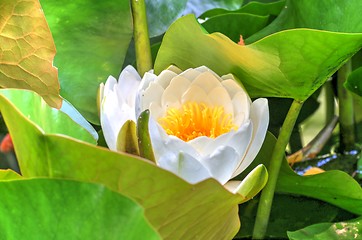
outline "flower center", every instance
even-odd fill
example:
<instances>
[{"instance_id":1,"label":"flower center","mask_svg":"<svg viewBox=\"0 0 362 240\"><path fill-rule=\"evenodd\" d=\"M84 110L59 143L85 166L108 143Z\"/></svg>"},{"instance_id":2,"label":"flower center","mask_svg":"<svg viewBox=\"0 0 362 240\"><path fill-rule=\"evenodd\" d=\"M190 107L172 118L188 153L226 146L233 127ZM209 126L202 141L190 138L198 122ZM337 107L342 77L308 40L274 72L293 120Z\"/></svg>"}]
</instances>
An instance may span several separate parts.
<instances>
[{"instance_id":1,"label":"flower center","mask_svg":"<svg viewBox=\"0 0 362 240\"><path fill-rule=\"evenodd\" d=\"M237 130L237 126L233 122L232 115L224 113L224 107L220 106L208 106L204 103L188 102L183 105L180 109L170 108L167 111L166 116L158 119L159 124L164 128L167 134L176 136L184 141L189 141L195 138L202 136L213 138L215 138L222 134L230 131L231 130Z\"/></svg>"}]
</instances>

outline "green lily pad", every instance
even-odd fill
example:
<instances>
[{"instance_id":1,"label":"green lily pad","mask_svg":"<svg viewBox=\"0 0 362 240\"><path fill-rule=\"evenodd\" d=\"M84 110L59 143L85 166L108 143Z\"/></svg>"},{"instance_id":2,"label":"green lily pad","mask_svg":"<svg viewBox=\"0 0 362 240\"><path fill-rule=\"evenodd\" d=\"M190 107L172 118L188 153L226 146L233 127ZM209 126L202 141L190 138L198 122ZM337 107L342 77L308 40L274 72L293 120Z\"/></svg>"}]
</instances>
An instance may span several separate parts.
<instances>
[{"instance_id":1,"label":"green lily pad","mask_svg":"<svg viewBox=\"0 0 362 240\"><path fill-rule=\"evenodd\" d=\"M17 88L33 90L39 93L48 103L54 107L60 108L61 104L61 98L59 95L59 86L57 69L52 64L55 53L56 52L52 36L42 11L38 0L1 0L0 5L1 12L0 19L0 87L5 88Z\"/></svg>"},{"instance_id":2,"label":"green lily pad","mask_svg":"<svg viewBox=\"0 0 362 240\"><path fill-rule=\"evenodd\" d=\"M125 0L105 1L99 1L95 0L89 1L78 0L72 1L40 0L52 33L57 50L54 63L59 68L59 77L61 88L61 95L72 103L82 114L87 119L93 123L99 123L96 101L97 90L101 82L105 82L110 74L118 78L133 33L131 12L130 11L130 2Z\"/></svg>"},{"instance_id":3,"label":"green lily pad","mask_svg":"<svg viewBox=\"0 0 362 240\"><path fill-rule=\"evenodd\" d=\"M66 180L48 179L28 179L24 180L0 181L0 196L1 200L0 209L1 218L0 227L0 239L22 239L26 238L37 239L153 239L151 240L161 239L145 218L143 208L133 201L126 197L112 191L101 185Z\"/></svg>"},{"instance_id":4,"label":"green lily pad","mask_svg":"<svg viewBox=\"0 0 362 240\"><path fill-rule=\"evenodd\" d=\"M362 96L362 67L360 67L355 70L349 75L347 80L344 84L345 87L352 92L353 92L359 95L360 96Z\"/></svg>"},{"instance_id":5,"label":"green lily pad","mask_svg":"<svg viewBox=\"0 0 362 240\"><path fill-rule=\"evenodd\" d=\"M31 93L21 90L1 90L0 95L0 108L12 137L23 177L46 177L63 178L95 183L100 183L115 191L133 199L145 208L145 215L154 228L158 231L163 239L231 239L237 232L240 226L238 214L238 204L244 200L242 196L228 191L214 179L209 179L194 185L190 184L173 174L156 166L149 161L132 155L118 153L67 136L46 131L38 126L37 122L33 121L21 112L22 108L26 105L26 101L16 101L16 99L23 99ZM52 122L53 127L57 129L64 125L63 120L53 121L47 116L43 115L42 122ZM36 101L31 104L34 111L40 111L42 104Z\"/></svg>"},{"instance_id":6,"label":"green lily pad","mask_svg":"<svg viewBox=\"0 0 362 240\"><path fill-rule=\"evenodd\" d=\"M182 13L186 7L187 0L178 0L174 1L166 0L146 0L145 2L146 4L147 16L149 33L150 37L158 36L164 33L170 25L175 20L182 15Z\"/></svg>"},{"instance_id":7,"label":"green lily pad","mask_svg":"<svg viewBox=\"0 0 362 240\"><path fill-rule=\"evenodd\" d=\"M26 90L8 89L0 90L0 102L5 103L0 108L4 116L7 112L3 109L7 107L13 109L15 105L17 108L17 114L19 114L30 121L35 123L41 132L46 132L49 134L60 134L91 143L96 144L95 136L88 130L80 125L62 110L59 110L49 107L36 93ZM15 125L18 130L26 127L21 125L21 123L15 120L6 122L7 126ZM20 131L11 134L13 141L17 137L13 136L19 134L20 138L18 139L26 138L25 133L21 133ZM19 119L13 115L8 117L11 119ZM30 149L24 149L25 152Z\"/></svg>"},{"instance_id":8,"label":"green lily pad","mask_svg":"<svg viewBox=\"0 0 362 240\"><path fill-rule=\"evenodd\" d=\"M355 33L362 33L362 25L360 13L360 9L362 8L362 2L359 0L341 1L329 0L320 0L316 1L311 4L310 0L288 0L286 6L275 20L271 24L261 31L248 39L247 40L248 43L258 40L268 35L282 30L294 28L311 28L336 32Z\"/></svg>"},{"instance_id":9,"label":"green lily pad","mask_svg":"<svg viewBox=\"0 0 362 240\"><path fill-rule=\"evenodd\" d=\"M12 170L8 169L4 170L5 169L0 169L0 180L2 181L7 180L11 180L20 179L23 177L21 176L17 173Z\"/></svg>"},{"instance_id":10,"label":"green lily pad","mask_svg":"<svg viewBox=\"0 0 362 240\"><path fill-rule=\"evenodd\" d=\"M292 240L301 240L308 239L313 240L336 239L341 240L360 239L362 236L361 232L362 230L362 217L349 221L334 223L323 223L317 224L292 232L288 232L288 237Z\"/></svg>"},{"instance_id":11,"label":"green lily pad","mask_svg":"<svg viewBox=\"0 0 362 240\"><path fill-rule=\"evenodd\" d=\"M268 21L268 16L260 16L248 14L240 13L232 13L228 14L220 15L210 18L201 25L209 32L218 32L222 33L226 35L235 42L239 42L241 34L245 38L246 38L258 31L264 27L265 27Z\"/></svg>"},{"instance_id":12,"label":"green lily pad","mask_svg":"<svg viewBox=\"0 0 362 240\"><path fill-rule=\"evenodd\" d=\"M214 17L218 15L221 15L231 13L246 13L254 15L263 16L272 15L277 16L285 5L285 0L279 0L281 1L263 3L261 2L255 2L257 1L250 2L240 8L240 9L232 11L224 9L218 8L212 9L202 14L199 18L204 19Z\"/></svg>"},{"instance_id":13,"label":"green lily pad","mask_svg":"<svg viewBox=\"0 0 362 240\"><path fill-rule=\"evenodd\" d=\"M297 29L280 32L269 36L259 41L249 45L243 46L238 45L225 36L218 33L208 34L203 31L192 15L188 15L176 21L169 29L165 35L157 56L155 66L155 72L158 73L172 64L184 69L205 65L220 75L231 73L235 75L245 87L251 97L277 97L292 98L297 100L304 101L314 92L345 62L362 47L362 34L346 34L307 29ZM303 72L299 67L303 65Z\"/></svg>"}]
</instances>

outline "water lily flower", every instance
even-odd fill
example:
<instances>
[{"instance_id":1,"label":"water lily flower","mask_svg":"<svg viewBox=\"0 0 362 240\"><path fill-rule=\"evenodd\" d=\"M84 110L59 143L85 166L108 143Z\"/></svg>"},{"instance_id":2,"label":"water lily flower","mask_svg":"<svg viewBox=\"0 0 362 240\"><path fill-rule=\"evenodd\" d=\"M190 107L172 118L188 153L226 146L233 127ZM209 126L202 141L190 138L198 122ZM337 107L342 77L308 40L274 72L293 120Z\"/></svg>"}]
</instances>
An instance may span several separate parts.
<instances>
[{"instance_id":1,"label":"water lily flower","mask_svg":"<svg viewBox=\"0 0 362 240\"><path fill-rule=\"evenodd\" d=\"M142 81L134 69L128 67L122 72L118 84L114 78L109 78L104 87L101 109L101 122L107 144L111 149L115 149L118 133L126 119L135 120L144 110L150 109L149 131L154 155L158 166L174 173L191 183L196 183L208 178L213 178L224 184L247 168L256 156L261 147L265 137L269 121L268 101L264 98L260 98L252 102L250 98L242 86L240 86L231 74L220 77L205 66L184 71L172 66L170 68L161 72L158 76L150 72L145 73Z\"/></svg>"}]
</instances>

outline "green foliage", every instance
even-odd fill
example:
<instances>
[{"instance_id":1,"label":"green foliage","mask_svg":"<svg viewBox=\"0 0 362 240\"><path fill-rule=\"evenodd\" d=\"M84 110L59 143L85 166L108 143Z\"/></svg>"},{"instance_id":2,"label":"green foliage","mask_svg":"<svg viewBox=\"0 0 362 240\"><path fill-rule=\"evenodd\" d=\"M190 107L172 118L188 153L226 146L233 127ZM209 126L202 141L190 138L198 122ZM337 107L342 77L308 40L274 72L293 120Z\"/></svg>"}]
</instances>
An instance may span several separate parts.
<instances>
[{"instance_id":1,"label":"green foliage","mask_svg":"<svg viewBox=\"0 0 362 240\"><path fill-rule=\"evenodd\" d=\"M296 28L309 28L337 32L354 33L358 33L362 32L362 23L360 20L360 12L359 10L362 6L362 2L358 0L343 1L325 0L313 1L313 3L309 0L288 0L285 7L276 19L270 25L247 40L248 44L271 34L282 30Z\"/></svg>"},{"instance_id":2,"label":"green foliage","mask_svg":"<svg viewBox=\"0 0 362 240\"><path fill-rule=\"evenodd\" d=\"M286 161L283 161L276 188L276 192L285 194L300 195L317 199L324 201L353 213L361 215L362 213L362 189L358 183L350 176L344 172L336 170L330 171L315 175L307 176L301 176L296 174L288 165ZM276 140L271 134L268 134L262 148L257 157L247 169L247 170L236 178L242 178L258 164L263 164L268 167L270 159L270 154L273 150Z\"/></svg>"},{"instance_id":3,"label":"green foliage","mask_svg":"<svg viewBox=\"0 0 362 240\"><path fill-rule=\"evenodd\" d=\"M152 240L161 239L149 224L144 215L144 210L138 204L126 197L112 191L101 185L66 180L48 179L25 179L23 180L0 181L0 195L1 199L0 210L1 217L0 234L0 239L77 239L148 239Z\"/></svg>"},{"instance_id":4,"label":"green foliage","mask_svg":"<svg viewBox=\"0 0 362 240\"><path fill-rule=\"evenodd\" d=\"M313 224L324 222L341 221L355 217L354 215L344 211L341 209L325 202L310 198L276 193L274 197L266 238L283 239L287 239L287 231L295 231ZM241 224L240 230L235 238L238 239L250 238L252 235L258 204L260 200L259 198L254 198L254 199L245 204L239 205L239 212Z\"/></svg>"},{"instance_id":5,"label":"green foliage","mask_svg":"<svg viewBox=\"0 0 362 240\"><path fill-rule=\"evenodd\" d=\"M360 233L362 230L362 217L349 221L334 223L322 223L313 225L297 231L292 232L288 232L289 239L294 240L301 240L308 239L313 240L336 239L340 240L359 239L361 234Z\"/></svg>"},{"instance_id":6,"label":"green foliage","mask_svg":"<svg viewBox=\"0 0 362 240\"><path fill-rule=\"evenodd\" d=\"M166 33L156 59L155 68L156 73L172 64L184 69L205 65L220 75L232 73L238 78L245 87L251 97L283 97L304 101L314 92L347 60L362 47L362 34L346 34L304 29L298 29L280 32L269 36L255 43L245 46L237 45L225 36L218 33L208 34L204 33L193 16L189 15L176 21ZM299 66L304 66L301 72ZM328 48L323 47L328 44Z\"/></svg>"},{"instance_id":7,"label":"green foliage","mask_svg":"<svg viewBox=\"0 0 362 240\"><path fill-rule=\"evenodd\" d=\"M100 183L114 191L136 200L145 210L146 217L155 229L159 232L163 239L193 239L197 236L203 239L231 239L239 229L238 204L244 200L242 196L230 193L214 179L209 179L194 185L189 184L175 175L154 165L149 161L131 155L118 153L78 140L82 138L86 140L90 134L78 124L69 119L61 118L62 113L45 105L35 93L19 90L0 90L1 111L12 136L23 177L40 177L63 178L85 182ZM47 112L54 111L52 115L39 114L42 121L33 121L33 117L25 114L27 104L31 104L33 112ZM32 101L17 101L17 99L32 99L36 99ZM56 116L58 120L53 121L52 116ZM46 129L47 123L52 123L50 127ZM39 190L38 194L43 191Z\"/></svg>"},{"instance_id":8,"label":"green foliage","mask_svg":"<svg viewBox=\"0 0 362 240\"><path fill-rule=\"evenodd\" d=\"M362 67L360 67L355 70L349 75L347 80L344 84L344 85L348 90L357 94L360 96L362 96Z\"/></svg>"},{"instance_id":9,"label":"green foliage","mask_svg":"<svg viewBox=\"0 0 362 240\"><path fill-rule=\"evenodd\" d=\"M101 82L105 82L110 74L118 78L132 35L132 20L130 9L129 1L124 0L108 1L96 1L98 0L87 1L79 0L73 1L40 0L41 4L44 11L56 45L57 51L55 58L54 65L59 69L59 77L61 88L61 95L72 103L82 114L85 118L93 123L99 123L96 101L97 90Z\"/></svg>"},{"instance_id":10,"label":"green foliage","mask_svg":"<svg viewBox=\"0 0 362 240\"><path fill-rule=\"evenodd\" d=\"M42 11L40 11L40 6L38 0L2 0L0 3L1 14L0 12L0 87L5 88L14 88L27 89L35 91L42 95L49 104L58 108L61 106L61 99L59 95L59 87L57 70L52 64L55 53L55 48L52 36Z\"/></svg>"}]
</instances>

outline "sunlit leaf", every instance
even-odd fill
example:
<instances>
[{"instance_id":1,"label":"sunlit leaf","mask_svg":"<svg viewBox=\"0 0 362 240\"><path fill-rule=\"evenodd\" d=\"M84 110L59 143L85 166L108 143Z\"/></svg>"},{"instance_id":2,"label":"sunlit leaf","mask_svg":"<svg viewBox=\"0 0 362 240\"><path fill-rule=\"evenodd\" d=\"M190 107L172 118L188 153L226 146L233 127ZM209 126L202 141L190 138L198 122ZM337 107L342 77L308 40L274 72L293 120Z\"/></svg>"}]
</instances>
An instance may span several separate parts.
<instances>
[{"instance_id":1,"label":"sunlit leaf","mask_svg":"<svg viewBox=\"0 0 362 240\"><path fill-rule=\"evenodd\" d=\"M5 181L0 181L0 196L1 200L0 209L1 220L0 225L0 239L6 239L121 239L161 239L149 224L145 217L143 208L128 198L112 191L101 185L64 180L48 179L26 179L28 180Z\"/></svg>"},{"instance_id":2,"label":"sunlit leaf","mask_svg":"<svg viewBox=\"0 0 362 240\"><path fill-rule=\"evenodd\" d=\"M145 208L145 213L148 220L161 235L163 239L231 239L237 232L240 226L238 215L238 203L243 202L243 197L229 192L214 179L209 179L194 185L190 184L173 174L156 166L149 161L132 155L122 154L62 135L46 131L37 126L38 122L34 122L22 113L22 102L14 99L24 99L30 93L20 90L1 90L0 95L1 111L12 135L21 170L24 177L48 177L72 179L80 181L101 183L111 189L135 200ZM55 128L65 132L63 120L55 121L51 125ZM42 111L42 104L38 102L32 102L33 111ZM43 115L42 120L46 122L51 122L51 117ZM72 125L68 124L69 132Z\"/></svg>"},{"instance_id":3,"label":"sunlit leaf","mask_svg":"<svg viewBox=\"0 0 362 240\"><path fill-rule=\"evenodd\" d=\"M229 14L219 15L206 20L202 25L208 32L218 32L222 33L226 35L235 42L239 41L241 34L244 38L248 37L261 29L266 26L268 20L268 16L260 16L248 14L240 13L233 13Z\"/></svg>"},{"instance_id":4,"label":"sunlit leaf","mask_svg":"<svg viewBox=\"0 0 362 240\"><path fill-rule=\"evenodd\" d=\"M125 0L105 1L100 1L94 0L88 1L78 0L72 1L40 0L41 4L52 32L57 50L54 65L58 67L61 87L61 95L72 103L82 114L87 119L93 123L99 123L96 104L97 89L101 82L105 82L109 75L118 76L122 66L132 35L132 20L129 1Z\"/></svg>"},{"instance_id":5,"label":"sunlit leaf","mask_svg":"<svg viewBox=\"0 0 362 240\"><path fill-rule=\"evenodd\" d=\"M4 181L5 180L10 180L21 179L22 177L17 173L12 170L8 169L5 170L1 169L0 172L0 180Z\"/></svg>"},{"instance_id":6,"label":"sunlit leaf","mask_svg":"<svg viewBox=\"0 0 362 240\"><path fill-rule=\"evenodd\" d=\"M362 217L349 221L345 222L331 223L323 223L317 224L292 232L288 232L288 237L292 240L305 240L303 239L317 240L334 239L343 240L358 239L362 238Z\"/></svg>"},{"instance_id":7,"label":"sunlit leaf","mask_svg":"<svg viewBox=\"0 0 362 240\"><path fill-rule=\"evenodd\" d=\"M0 6L0 87L5 88L17 88L33 90L39 93L48 103L54 107L60 108L61 104L61 99L59 95L59 86L57 70L52 64L55 53L56 52L53 39L38 0L1 0Z\"/></svg>"},{"instance_id":8,"label":"sunlit leaf","mask_svg":"<svg viewBox=\"0 0 362 240\"><path fill-rule=\"evenodd\" d=\"M314 92L346 61L362 47L362 34L351 34L335 33L316 30L298 29L276 33L250 45L242 46L238 45L220 33L207 34L201 29L195 18L190 14L174 22L166 33L156 59L155 70L158 73L172 64L184 69L205 65L220 75L232 73L242 82L251 97L280 97L291 98L304 101ZM303 72L299 67L303 65Z\"/></svg>"}]
</instances>

